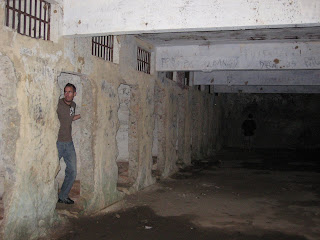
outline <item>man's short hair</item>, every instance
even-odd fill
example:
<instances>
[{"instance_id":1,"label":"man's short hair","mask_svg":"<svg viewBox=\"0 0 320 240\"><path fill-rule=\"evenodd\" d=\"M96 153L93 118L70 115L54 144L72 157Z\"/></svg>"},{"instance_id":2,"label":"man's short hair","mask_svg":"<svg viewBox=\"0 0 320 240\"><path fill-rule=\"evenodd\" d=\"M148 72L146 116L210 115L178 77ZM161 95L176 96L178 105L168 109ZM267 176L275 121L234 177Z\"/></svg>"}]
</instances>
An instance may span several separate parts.
<instances>
[{"instance_id":1,"label":"man's short hair","mask_svg":"<svg viewBox=\"0 0 320 240\"><path fill-rule=\"evenodd\" d=\"M76 92L76 88L75 85L71 84L72 83L67 83L64 88L64 92L65 90L65 88L68 87L72 87L74 91L75 92Z\"/></svg>"}]
</instances>

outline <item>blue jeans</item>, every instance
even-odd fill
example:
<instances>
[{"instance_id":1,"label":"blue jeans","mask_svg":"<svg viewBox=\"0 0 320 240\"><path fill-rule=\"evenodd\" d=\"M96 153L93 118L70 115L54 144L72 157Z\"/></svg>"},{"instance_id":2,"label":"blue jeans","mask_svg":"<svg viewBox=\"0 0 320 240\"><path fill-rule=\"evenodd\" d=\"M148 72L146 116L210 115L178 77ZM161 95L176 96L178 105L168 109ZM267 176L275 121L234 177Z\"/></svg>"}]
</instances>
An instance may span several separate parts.
<instances>
[{"instance_id":1,"label":"blue jeans","mask_svg":"<svg viewBox=\"0 0 320 240\"><path fill-rule=\"evenodd\" d=\"M65 178L59 194L59 199L64 200L69 197L69 193L76 178L77 170L76 158L76 154L73 142L72 141L70 142L57 142L57 146L59 157L59 161L63 156L66 165L65 174Z\"/></svg>"}]
</instances>

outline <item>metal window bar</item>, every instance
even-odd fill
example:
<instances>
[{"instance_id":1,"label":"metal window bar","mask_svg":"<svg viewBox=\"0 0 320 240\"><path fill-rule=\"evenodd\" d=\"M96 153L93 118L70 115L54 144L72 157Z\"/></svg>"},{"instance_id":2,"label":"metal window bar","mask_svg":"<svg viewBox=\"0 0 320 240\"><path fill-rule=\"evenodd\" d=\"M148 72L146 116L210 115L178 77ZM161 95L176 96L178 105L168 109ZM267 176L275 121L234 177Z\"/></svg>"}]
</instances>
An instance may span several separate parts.
<instances>
[{"instance_id":1,"label":"metal window bar","mask_svg":"<svg viewBox=\"0 0 320 240\"><path fill-rule=\"evenodd\" d=\"M102 36L92 37L92 55L104 59L104 60L113 62L113 48L114 42L113 44L114 38L113 34L108 36Z\"/></svg>"},{"instance_id":2,"label":"metal window bar","mask_svg":"<svg viewBox=\"0 0 320 240\"><path fill-rule=\"evenodd\" d=\"M50 20L51 4L43 0L6 0L6 14L5 25L15 30L20 34L28 36L34 38L46 40L50 40Z\"/></svg>"},{"instance_id":3,"label":"metal window bar","mask_svg":"<svg viewBox=\"0 0 320 240\"><path fill-rule=\"evenodd\" d=\"M137 49L137 70L145 73L150 74L150 52L147 51L139 47Z\"/></svg>"}]
</instances>

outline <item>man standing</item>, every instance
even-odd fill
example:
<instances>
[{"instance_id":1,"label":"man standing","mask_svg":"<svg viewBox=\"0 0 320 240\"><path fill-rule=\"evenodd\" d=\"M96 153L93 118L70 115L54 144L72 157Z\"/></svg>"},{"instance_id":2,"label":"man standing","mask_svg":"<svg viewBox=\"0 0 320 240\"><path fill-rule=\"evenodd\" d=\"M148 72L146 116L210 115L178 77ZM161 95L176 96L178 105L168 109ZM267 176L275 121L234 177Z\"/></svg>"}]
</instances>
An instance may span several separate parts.
<instances>
[{"instance_id":1,"label":"man standing","mask_svg":"<svg viewBox=\"0 0 320 240\"><path fill-rule=\"evenodd\" d=\"M80 114L75 115L75 111L76 105L73 100L76 95L76 88L72 83L67 83L64 89L64 98L60 99L58 105L57 112L60 123L60 127L58 136L57 147L59 156L59 160L63 157L66 165L65 174L65 178L59 194L58 203L72 204L75 202L68 196L76 177L77 169L75 148L72 139L72 121L74 121L81 118Z\"/></svg>"},{"instance_id":2,"label":"man standing","mask_svg":"<svg viewBox=\"0 0 320 240\"><path fill-rule=\"evenodd\" d=\"M241 127L244 135L244 148L250 151L251 151L252 144L252 140L254 133L254 132L256 129L256 124L254 120L253 121L253 116L251 113L247 116L249 117L243 122Z\"/></svg>"}]
</instances>

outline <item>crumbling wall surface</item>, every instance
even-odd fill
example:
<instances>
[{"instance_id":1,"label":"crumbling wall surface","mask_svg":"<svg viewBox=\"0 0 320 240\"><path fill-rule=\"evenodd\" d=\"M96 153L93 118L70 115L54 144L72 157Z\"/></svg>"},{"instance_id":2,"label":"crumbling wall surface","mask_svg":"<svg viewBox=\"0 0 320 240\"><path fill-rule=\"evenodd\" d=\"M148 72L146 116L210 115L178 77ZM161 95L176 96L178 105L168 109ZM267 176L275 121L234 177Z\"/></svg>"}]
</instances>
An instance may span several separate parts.
<instances>
[{"instance_id":1,"label":"crumbling wall surface","mask_svg":"<svg viewBox=\"0 0 320 240\"><path fill-rule=\"evenodd\" d=\"M123 194L117 190L118 170L116 161L122 148L117 145L117 133L120 127L118 112L120 105L118 89L121 84L130 87L130 97L128 129L128 146L130 173L133 184L129 191L133 192L155 183L155 179L152 175L152 154L153 132L155 128L155 115L158 119L158 153L163 176L167 176L177 170L176 161L182 157L185 164L189 164L191 159L191 132L192 126L202 120L203 115L190 113L196 109L203 112L208 105L204 100L211 97L200 92L193 98L193 89L183 89L171 80L159 79L151 66L151 75L136 71L137 45L153 53L153 47L131 36L123 36L114 38L120 50L118 65L91 55L91 38L57 38L54 42L31 38L23 36L4 26L4 4L0 4L0 84L1 90L0 101L0 123L1 143L0 176L5 175L4 198L5 212L3 223L3 239L34 239L44 235L57 218L55 210L57 199L57 185L55 179L59 169L56 145L59 126L56 110L59 97L58 77L62 73L75 74L80 77L82 93L80 110L82 118L78 122L80 133L78 144L78 160L81 168L78 178L81 182L80 203L85 213L89 214L97 211L123 198ZM200 147L205 142L200 134L198 138ZM61 9L57 8L52 14L61 14ZM155 104L156 99L162 102ZM194 108L195 102L199 108Z\"/></svg>"},{"instance_id":2,"label":"crumbling wall surface","mask_svg":"<svg viewBox=\"0 0 320 240\"><path fill-rule=\"evenodd\" d=\"M155 115L156 121L154 122L158 125L157 128L157 139L156 139L158 143L157 154L157 162L156 166L157 174L160 175L164 172L165 166L165 161L167 154L166 133L165 129L166 129L167 124L166 111L166 87L164 86L170 86L169 81L165 81L164 76L159 79L159 77L155 83L154 94L155 92Z\"/></svg>"},{"instance_id":3,"label":"crumbling wall surface","mask_svg":"<svg viewBox=\"0 0 320 240\"><path fill-rule=\"evenodd\" d=\"M183 88L173 81L163 78L159 78L153 71L149 74L136 71L136 50L138 46L150 52L154 51L152 46L131 36L119 36L114 39L120 47L119 64L108 62L91 55L90 38L77 38L65 43L65 55L73 65L71 71L87 76L90 82L93 101L92 108L92 115L88 117L86 124L91 126L91 136L92 152L88 156L93 165L81 170L81 174L85 174L86 178L81 178L81 195L85 203L85 212L90 213L105 207L122 198L123 194L117 190L118 171L117 159L127 158L129 165L129 178L132 185L128 192L133 192L150 185L155 182L152 172L153 163L152 158L152 151L156 118L158 122L157 130L158 152L158 168L164 178L178 169L176 164L179 159L186 165L191 164L191 140L192 126L197 123L203 132L199 134L199 144L205 153L198 156L207 155L209 146L208 141L210 133L202 134L208 129L213 117L205 121L200 113L207 111L206 116L210 117L210 113L205 109L210 108L210 99L214 96L200 92L196 92L191 88ZM121 129L122 118L119 114L125 105L126 118L125 129ZM120 131L127 130L125 141L119 142ZM123 88L127 89L127 94L118 94ZM82 98L82 104L86 107L86 103ZM82 92L89 92L85 88ZM194 110L199 111L193 115ZM86 190L82 189L84 185Z\"/></svg>"},{"instance_id":4,"label":"crumbling wall surface","mask_svg":"<svg viewBox=\"0 0 320 240\"><path fill-rule=\"evenodd\" d=\"M11 189L15 181L16 175L15 161L11 161L14 159L16 151L16 142L19 136L20 116L18 111L17 100L17 89L18 79L15 73L13 64L11 60L6 56L1 55L1 51L0 53L0 124L0 200L5 199L6 203L6 206L9 202L9 192L6 193L7 197L4 196L4 188L6 183L6 189ZM0 239L2 239L2 230L0 234ZM3 207L3 202L0 206Z\"/></svg>"},{"instance_id":5,"label":"crumbling wall surface","mask_svg":"<svg viewBox=\"0 0 320 240\"><path fill-rule=\"evenodd\" d=\"M197 97L201 96L200 92L194 91L192 95L191 93L192 103L191 107L192 111L192 140L191 144L192 152L192 159L196 160L201 159L200 145L201 141L201 135L202 137L201 130L201 121L195 121L199 116L201 117L202 116L203 112L201 112L201 104L198 100L197 102Z\"/></svg>"},{"instance_id":6,"label":"crumbling wall surface","mask_svg":"<svg viewBox=\"0 0 320 240\"><path fill-rule=\"evenodd\" d=\"M204 129L204 130L208 136L206 138L207 155L209 156L213 156L214 155L216 151L220 149L220 137L221 119L220 100L218 96L211 95L207 100L207 115L208 118L207 123L207 129Z\"/></svg>"},{"instance_id":7,"label":"crumbling wall surface","mask_svg":"<svg viewBox=\"0 0 320 240\"><path fill-rule=\"evenodd\" d=\"M124 37L115 37L115 41L119 42L120 50L120 63L116 64L105 61L97 57L91 56L91 38L79 38L67 43L66 55L73 64L73 70L88 77L91 83L92 93L95 103L93 106L93 113L87 124L91 124L92 138L92 147L93 177L88 173L89 178L81 179L81 187L85 185L87 190L85 191L81 188L81 197L84 197L85 212L89 214L105 207L121 199L124 195L117 190L118 170L117 163L117 159L126 158L129 162L129 177L132 185L129 191L132 192L154 183L155 179L151 177L152 159L152 132L154 124L154 101L153 97L154 81L154 75L143 73L136 71L136 48L138 44L148 50L151 48L138 41L133 37ZM125 129L121 128L120 120L122 122L121 111L126 104L125 113L126 111ZM128 131L125 134L128 138L123 141L119 141L120 137L120 131ZM123 87L128 90L127 100L123 99L124 95L119 93ZM81 169L81 172L87 172L87 169ZM86 105L84 98L81 102ZM74 49L73 53L70 49Z\"/></svg>"},{"instance_id":8,"label":"crumbling wall surface","mask_svg":"<svg viewBox=\"0 0 320 240\"><path fill-rule=\"evenodd\" d=\"M213 106L209 110L213 112L209 114L211 115L209 116L213 116L210 132L212 133L209 140L211 144L210 151L209 155L214 155L215 151L219 151L222 147L223 138L221 128L222 130L222 119L223 111L222 107L223 103L221 100L221 98L218 94L212 99L213 103L212 102Z\"/></svg>"},{"instance_id":9,"label":"crumbling wall surface","mask_svg":"<svg viewBox=\"0 0 320 240\"><path fill-rule=\"evenodd\" d=\"M118 113L119 123L120 125L116 136L119 153L117 157L117 161L128 161L129 157L129 149L128 151L129 139L128 133L129 125L129 118L130 110L129 112L130 104L130 99L131 91L129 86L127 85L121 84L118 89L119 101L120 101L119 106Z\"/></svg>"},{"instance_id":10,"label":"crumbling wall surface","mask_svg":"<svg viewBox=\"0 0 320 240\"><path fill-rule=\"evenodd\" d=\"M58 166L56 144L57 134L59 125L56 114L57 100L59 95L57 85L57 76L60 69L64 65L62 55L62 44L34 39L23 36L4 26L5 15L3 2L0 3L0 38L1 72L0 76L1 96L1 120L1 159L5 165L4 213L3 226L3 239L21 239L36 238L45 234L56 218L55 209L57 198L57 192L55 184L55 176Z\"/></svg>"},{"instance_id":11,"label":"crumbling wall surface","mask_svg":"<svg viewBox=\"0 0 320 240\"><path fill-rule=\"evenodd\" d=\"M197 160L205 158L210 157L214 154L215 149L217 148L217 143L213 140L218 138L216 129L220 127L217 115L220 114L213 110L215 102L214 101L214 95L200 91L194 88L193 88L191 92L192 96L192 103L191 107L192 111L192 148L192 159Z\"/></svg>"},{"instance_id":12,"label":"crumbling wall surface","mask_svg":"<svg viewBox=\"0 0 320 240\"><path fill-rule=\"evenodd\" d=\"M91 37L86 38L76 38L65 42L65 53L66 57L72 64L70 71L83 76L87 79L86 83L82 85L82 109L81 113L82 117L79 121L81 125L81 138L84 139L80 144L80 155L76 159L81 161L82 168L79 176L81 187L80 195L83 205L84 213L89 214L97 211L121 199L122 195L117 189L117 185L118 171L116 161L118 154L118 150L116 138L119 125L118 113L119 103L118 89L121 83L119 75L119 67L115 64L91 55Z\"/></svg>"},{"instance_id":13,"label":"crumbling wall surface","mask_svg":"<svg viewBox=\"0 0 320 240\"><path fill-rule=\"evenodd\" d=\"M185 110L184 121L184 138L183 157L183 161L185 165L189 165L191 164L192 156L192 127L193 123L192 116L192 109L193 101L191 90L192 92L192 87L189 87L188 91L184 95Z\"/></svg>"},{"instance_id":14,"label":"crumbling wall surface","mask_svg":"<svg viewBox=\"0 0 320 240\"><path fill-rule=\"evenodd\" d=\"M142 110L142 107L140 103L141 99L139 92L140 91L138 85L131 85L131 94L130 98L131 100L130 107L129 112L130 110L129 117L129 127L128 131L129 139L128 145L129 157L129 173L128 175L130 184L136 182L139 169L139 160L138 162L139 156L139 140L140 128L144 126L139 124L140 114Z\"/></svg>"},{"instance_id":15,"label":"crumbling wall surface","mask_svg":"<svg viewBox=\"0 0 320 240\"><path fill-rule=\"evenodd\" d=\"M1 155L0 164L0 174L2 187L1 188L0 197L1 199L3 194L4 188L4 177L7 172L8 179L14 179L13 173L15 168L15 164L10 160L14 158L15 154L16 141L19 135L19 131L20 117L19 113L17 109L17 87L18 79L15 73L13 64L11 60L6 56L0 55L0 79L1 77L0 86L1 91L0 98L0 105L1 103L0 112L0 137L0 157Z\"/></svg>"},{"instance_id":16,"label":"crumbling wall surface","mask_svg":"<svg viewBox=\"0 0 320 240\"><path fill-rule=\"evenodd\" d=\"M187 91L182 90L179 94L178 92L177 101L177 137L176 148L178 157L178 161L180 161L184 162L184 161L185 153L184 155L185 147L185 131L186 125L185 127L186 106L188 106L188 102L186 101Z\"/></svg>"},{"instance_id":17,"label":"crumbling wall surface","mask_svg":"<svg viewBox=\"0 0 320 240\"><path fill-rule=\"evenodd\" d=\"M165 78L165 75L162 75L157 79L155 87L157 94L156 100L157 100L157 114L159 118L158 133L159 148L158 151L159 154L158 159L158 168L160 172L163 177L167 177L175 171L177 170L176 162L178 161L178 151L179 145L178 137L179 133L178 118L178 107L179 91L183 91L177 85L176 83L171 80Z\"/></svg>"},{"instance_id":18,"label":"crumbling wall surface","mask_svg":"<svg viewBox=\"0 0 320 240\"><path fill-rule=\"evenodd\" d=\"M222 130L224 137L224 147L243 147L243 135L241 129L241 124L247 117L249 113L252 113L257 125L253 141L253 147L260 148L320 148L320 127L319 123L320 119L319 111L320 107L320 94L222 94L221 96L223 103L223 114L222 119L224 123Z\"/></svg>"},{"instance_id":19,"label":"crumbling wall surface","mask_svg":"<svg viewBox=\"0 0 320 240\"><path fill-rule=\"evenodd\" d=\"M96 99L94 96L95 89L94 85L86 76L82 75L81 78L83 91L82 94L81 121L78 121L80 126L80 140L78 148L79 148L79 153L77 161L81 161L81 166L80 173L78 179L80 179L80 186L81 201L83 201L83 206L85 210L86 207L86 199L92 198L93 194L94 188L92 187L94 182L94 166L95 166L93 149L94 143L94 131L95 126L92 121L96 119ZM78 204L81 205L81 203Z\"/></svg>"},{"instance_id":20,"label":"crumbling wall surface","mask_svg":"<svg viewBox=\"0 0 320 240\"><path fill-rule=\"evenodd\" d=\"M87 200L87 205L86 209L87 213L93 212L103 208L120 199L121 195L117 192L117 180L118 174L116 162L118 152L116 140L116 136L119 125L117 113L119 105L118 96L117 94L118 84L115 70L109 66L105 66L105 73L102 75L90 75L90 78L94 79L95 83L97 86L95 94L97 99L96 112L96 117L90 121L94 126L93 130L94 132L93 155L94 167L94 175L93 182L87 182L87 184L92 186L94 190L91 196ZM101 73L102 69L96 73ZM85 178L83 181L87 181Z\"/></svg>"},{"instance_id":21,"label":"crumbling wall surface","mask_svg":"<svg viewBox=\"0 0 320 240\"><path fill-rule=\"evenodd\" d=\"M155 91L158 121L158 168L164 178L176 171L178 166L185 166L191 164L191 159L201 159L212 155L216 146L216 142L211 142L216 136L217 131L213 131L218 125L218 118L213 110L214 102L214 95L202 92L189 87L183 87L169 79L165 78L165 74L159 74L159 78L156 80Z\"/></svg>"},{"instance_id":22,"label":"crumbling wall surface","mask_svg":"<svg viewBox=\"0 0 320 240\"><path fill-rule=\"evenodd\" d=\"M156 76L151 65L151 74L147 74L136 70L137 47L140 47L152 53L154 51L153 46L131 36L121 37L120 65L120 74L122 81L131 86L132 86L131 104L130 109L131 113L130 120L130 127L129 132L131 139L129 146L130 160L130 178L135 180L131 190L138 190L150 185L156 181L151 175L152 169L152 144L153 140L154 118L154 84ZM151 54L152 62L154 61L153 56Z\"/></svg>"},{"instance_id":23,"label":"crumbling wall surface","mask_svg":"<svg viewBox=\"0 0 320 240\"><path fill-rule=\"evenodd\" d=\"M204 112L202 108L203 107L202 96L203 93L199 91L194 90L192 93L192 144L191 142L192 148L192 159L197 160L198 160L204 157L202 142L203 144L203 130Z\"/></svg>"}]
</instances>

